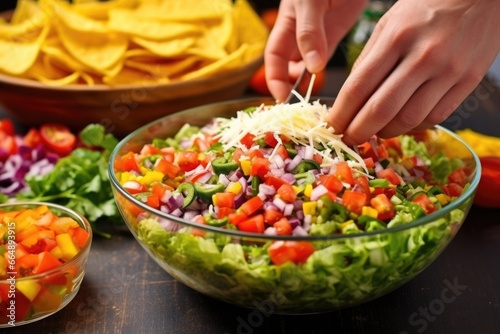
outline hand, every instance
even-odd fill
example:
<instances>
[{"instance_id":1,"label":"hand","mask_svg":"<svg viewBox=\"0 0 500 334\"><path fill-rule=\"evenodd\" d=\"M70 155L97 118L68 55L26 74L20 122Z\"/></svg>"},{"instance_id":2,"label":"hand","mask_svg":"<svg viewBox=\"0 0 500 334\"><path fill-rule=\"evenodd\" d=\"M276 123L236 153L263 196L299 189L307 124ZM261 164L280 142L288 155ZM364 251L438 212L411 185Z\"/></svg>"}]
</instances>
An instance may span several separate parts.
<instances>
[{"instance_id":1,"label":"hand","mask_svg":"<svg viewBox=\"0 0 500 334\"><path fill-rule=\"evenodd\" d=\"M500 48L500 25L497 20L500 15L500 2L496 0L447 0L399 0L382 18L377 25L373 34L357 60L351 73L344 84L328 116L328 121L338 133L343 133L345 142L349 144L361 143L376 134L382 137L392 137L414 129L428 128L445 120L479 83L491 65ZM281 79L282 69L275 69L273 76ZM281 94L281 86L275 85L275 92Z\"/></svg>"},{"instance_id":2,"label":"hand","mask_svg":"<svg viewBox=\"0 0 500 334\"><path fill-rule=\"evenodd\" d=\"M289 77L298 76L304 67L304 63L310 73L317 73L324 69L329 59L333 54L339 43L356 22L368 0L282 0L280 6L277 20L270 35L265 52L266 76L268 88L276 99L284 101L293 86L289 82Z\"/></svg>"}]
</instances>

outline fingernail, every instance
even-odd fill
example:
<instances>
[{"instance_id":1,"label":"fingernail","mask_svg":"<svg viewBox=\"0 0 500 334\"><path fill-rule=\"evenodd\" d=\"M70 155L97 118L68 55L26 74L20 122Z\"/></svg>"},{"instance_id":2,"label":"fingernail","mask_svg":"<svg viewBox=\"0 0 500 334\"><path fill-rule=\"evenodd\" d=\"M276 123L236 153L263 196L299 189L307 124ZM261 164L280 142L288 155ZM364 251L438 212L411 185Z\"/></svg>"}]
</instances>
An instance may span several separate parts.
<instances>
[{"instance_id":1,"label":"fingernail","mask_svg":"<svg viewBox=\"0 0 500 334\"><path fill-rule=\"evenodd\" d=\"M322 62L322 60L319 53L315 50L306 53L305 58L304 60L309 71L310 72L315 73L321 70Z\"/></svg>"}]
</instances>

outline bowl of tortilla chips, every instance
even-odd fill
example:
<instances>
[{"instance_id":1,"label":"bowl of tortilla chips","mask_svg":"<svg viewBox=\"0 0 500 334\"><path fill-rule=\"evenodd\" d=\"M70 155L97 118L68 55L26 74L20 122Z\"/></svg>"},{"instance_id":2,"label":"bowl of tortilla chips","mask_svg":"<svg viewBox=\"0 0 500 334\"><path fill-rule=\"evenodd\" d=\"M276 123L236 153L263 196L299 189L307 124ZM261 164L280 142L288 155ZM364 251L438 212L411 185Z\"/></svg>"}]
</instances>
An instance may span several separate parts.
<instances>
[{"instance_id":1,"label":"bowl of tortilla chips","mask_svg":"<svg viewBox=\"0 0 500 334\"><path fill-rule=\"evenodd\" d=\"M0 16L0 106L25 126L35 126L49 122L63 123L77 131L90 123L100 123L117 136L124 136L144 124L165 115L199 105L236 98L244 93L251 77L262 63L264 49L268 31L247 0L112 0L108 1L84 0L68 2L57 0L19 0L16 9Z\"/></svg>"}]
</instances>

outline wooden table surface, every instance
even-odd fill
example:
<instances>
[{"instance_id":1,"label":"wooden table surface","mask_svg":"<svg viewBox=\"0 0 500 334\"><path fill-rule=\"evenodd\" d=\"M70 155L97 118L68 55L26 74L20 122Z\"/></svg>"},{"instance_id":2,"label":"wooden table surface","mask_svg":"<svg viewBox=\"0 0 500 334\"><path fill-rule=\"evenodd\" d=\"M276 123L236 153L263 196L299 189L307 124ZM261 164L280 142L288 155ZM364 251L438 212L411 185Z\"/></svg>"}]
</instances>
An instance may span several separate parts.
<instances>
[{"instance_id":1,"label":"wooden table surface","mask_svg":"<svg viewBox=\"0 0 500 334\"><path fill-rule=\"evenodd\" d=\"M335 312L300 316L288 316L263 313L230 305L204 296L178 282L161 269L136 242L125 226L111 226L107 228L114 236L110 239L94 237L87 266L87 272L77 296L64 309L49 317L34 323L9 329L6 333L170 333L202 334L219 333L371 333L392 334L421 333L500 334L500 210L485 209L473 207L459 233L442 255L418 276L404 286L370 303ZM447 126L454 129L468 127L491 134L500 135L500 87L491 82L485 82L480 91L473 92L466 105L451 117ZM328 93L337 92L342 75L329 73L327 83ZM472 108L477 99L479 107Z\"/></svg>"}]
</instances>

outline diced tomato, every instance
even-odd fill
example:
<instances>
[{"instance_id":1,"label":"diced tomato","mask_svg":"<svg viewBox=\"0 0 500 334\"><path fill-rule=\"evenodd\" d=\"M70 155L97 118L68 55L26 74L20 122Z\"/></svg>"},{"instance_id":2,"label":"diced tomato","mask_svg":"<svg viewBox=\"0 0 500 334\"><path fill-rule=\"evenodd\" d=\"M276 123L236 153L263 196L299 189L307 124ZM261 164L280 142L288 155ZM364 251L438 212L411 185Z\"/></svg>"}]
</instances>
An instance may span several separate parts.
<instances>
[{"instance_id":1,"label":"diced tomato","mask_svg":"<svg viewBox=\"0 0 500 334\"><path fill-rule=\"evenodd\" d=\"M283 217L283 213L280 211L276 209L269 209L264 212L264 220L266 224L271 225L272 225L278 221Z\"/></svg>"},{"instance_id":2,"label":"diced tomato","mask_svg":"<svg viewBox=\"0 0 500 334\"><path fill-rule=\"evenodd\" d=\"M395 172L393 168L386 168L376 173L376 174L378 178L383 178L387 180L392 184L395 185L399 185L401 182L402 181L400 176Z\"/></svg>"},{"instance_id":3,"label":"diced tomato","mask_svg":"<svg viewBox=\"0 0 500 334\"><path fill-rule=\"evenodd\" d=\"M344 187L341 181L334 175L322 175L318 177L318 184L322 184L324 186L330 191L336 194L338 194Z\"/></svg>"},{"instance_id":4,"label":"diced tomato","mask_svg":"<svg viewBox=\"0 0 500 334\"><path fill-rule=\"evenodd\" d=\"M463 187L467 182L467 176L464 170L465 169L460 168L451 172L449 176L448 175L448 180L450 183L454 183L458 184Z\"/></svg>"},{"instance_id":5,"label":"diced tomato","mask_svg":"<svg viewBox=\"0 0 500 334\"><path fill-rule=\"evenodd\" d=\"M262 199L260 197L256 196L248 200L240 206L239 210L241 210L245 215L250 216L258 210L262 208L264 203Z\"/></svg>"},{"instance_id":6,"label":"diced tomato","mask_svg":"<svg viewBox=\"0 0 500 334\"><path fill-rule=\"evenodd\" d=\"M292 203L296 200L297 196L297 195L293 187L288 183L284 183L286 184L281 185L277 191L277 193L283 200L287 202Z\"/></svg>"},{"instance_id":7,"label":"diced tomato","mask_svg":"<svg viewBox=\"0 0 500 334\"><path fill-rule=\"evenodd\" d=\"M222 193L218 193L214 194L213 202L215 206L221 207L234 208L235 204L235 194L231 192L226 192Z\"/></svg>"},{"instance_id":8,"label":"diced tomato","mask_svg":"<svg viewBox=\"0 0 500 334\"><path fill-rule=\"evenodd\" d=\"M276 222L273 226L275 229L277 234L280 235L291 235L293 230L291 225L288 219L286 218L281 218L280 220Z\"/></svg>"},{"instance_id":9,"label":"diced tomato","mask_svg":"<svg viewBox=\"0 0 500 334\"><path fill-rule=\"evenodd\" d=\"M126 171L130 172L131 171L135 171L140 174L140 169L133 152L128 152L128 153L122 156L120 160L121 160L119 164L120 168L119 171ZM117 167L118 169L118 165L117 163Z\"/></svg>"},{"instance_id":10,"label":"diced tomato","mask_svg":"<svg viewBox=\"0 0 500 334\"><path fill-rule=\"evenodd\" d=\"M152 193L157 195L160 200L164 195L167 190L173 191L173 188L165 184L161 183L156 183L152 186L151 191Z\"/></svg>"},{"instance_id":11,"label":"diced tomato","mask_svg":"<svg viewBox=\"0 0 500 334\"><path fill-rule=\"evenodd\" d=\"M196 168L200 163L198 159L199 152L189 151L182 151L177 153L177 162L182 171L186 171L184 172L190 171Z\"/></svg>"},{"instance_id":12,"label":"diced tomato","mask_svg":"<svg viewBox=\"0 0 500 334\"><path fill-rule=\"evenodd\" d=\"M181 173L181 168L177 165L163 158L160 158L156 161L154 169L157 171L161 172L162 174L166 175L170 178L174 178L179 175L180 171Z\"/></svg>"},{"instance_id":13,"label":"diced tomato","mask_svg":"<svg viewBox=\"0 0 500 334\"><path fill-rule=\"evenodd\" d=\"M278 143L278 142L274 136L275 135L271 132L266 132L264 136L264 140L268 146L275 148Z\"/></svg>"},{"instance_id":14,"label":"diced tomato","mask_svg":"<svg viewBox=\"0 0 500 334\"><path fill-rule=\"evenodd\" d=\"M151 144L147 144L143 146L140 152L140 155L145 156L149 156L159 154L161 153L160 149Z\"/></svg>"},{"instance_id":15,"label":"diced tomato","mask_svg":"<svg viewBox=\"0 0 500 334\"><path fill-rule=\"evenodd\" d=\"M16 260L15 267L16 277L20 278L21 277L31 276L33 270L38 263L39 259L37 254L27 254L17 259Z\"/></svg>"},{"instance_id":16,"label":"diced tomato","mask_svg":"<svg viewBox=\"0 0 500 334\"><path fill-rule=\"evenodd\" d=\"M220 207L218 208L217 217L219 219L223 219L221 218L227 217L236 210L230 207Z\"/></svg>"},{"instance_id":17,"label":"diced tomato","mask_svg":"<svg viewBox=\"0 0 500 334\"><path fill-rule=\"evenodd\" d=\"M148 195L146 200L146 204L151 207L157 209L160 207L160 199L158 195L154 193Z\"/></svg>"},{"instance_id":18,"label":"diced tomato","mask_svg":"<svg viewBox=\"0 0 500 334\"><path fill-rule=\"evenodd\" d=\"M335 172L335 176L342 182L352 185L354 184L354 179L353 175L352 170L348 164L344 161L341 161L337 163Z\"/></svg>"},{"instance_id":19,"label":"diced tomato","mask_svg":"<svg viewBox=\"0 0 500 334\"><path fill-rule=\"evenodd\" d=\"M40 127L40 133L42 141L48 149L61 156L65 156L69 154L76 146L76 136L70 131L68 127L60 124L45 124Z\"/></svg>"},{"instance_id":20,"label":"diced tomato","mask_svg":"<svg viewBox=\"0 0 500 334\"><path fill-rule=\"evenodd\" d=\"M232 158L234 161L239 163L240 161L241 156L245 154L244 153L242 149L240 148L236 148L234 152L233 153Z\"/></svg>"},{"instance_id":21,"label":"diced tomato","mask_svg":"<svg viewBox=\"0 0 500 334\"><path fill-rule=\"evenodd\" d=\"M364 158L363 160L365 164L366 168L370 169L373 168L374 168L375 164L373 158L371 157L366 157L368 158Z\"/></svg>"},{"instance_id":22,"label":"diced tomato","mask_svg":"<svg viewBox=\"0 0 500 334\"><path fill-rule=\"evenodd\" d=\"M175 158L175 148L171 147L165 147L160 149L160 153L163 157L166 160L170 162L174 162Z\"/></svg>"},{"instance_id":23,"label":"diced tomato","mask_svg":"<svg viewBox=\"0 0 500 334\"><path fill-rule=\"evenodd\" d=\"M401 156L402 154L402 150L401 143L398 137L394 137L390 138L380 139L381 143L386 149L388 151L389 155L396 155Z\"/></svg>"},{"instance_id":24,"label":"diced tomato","mask_svg":"<svg viewBox=\"0 0 500 334\"><path fill-rule=\"evenodd\" d=\"M38 255L38 261L37 265L33 268L33 274L37 274L45 272L55 268L61 265L62 263L53 255L50 252L46 251L39 254Z\"/></svg>"},{"instance_id":25,"label":"diced tomato","mask_svg":"<svg viewBox=\"0 0 500 334\"><path fill-rule=\"evenodd\" d=\"M287 262L292 262L298 264L305 263L310 256L315 250L314 246L310 242L304 241L277 241L270 246L268 250L271 260L275 265L281 265Z\"/></svg>"},{"instance_id":26,"label":"diced tomato","mask_svg":"<svg viewBox=\"0 0 500 334\"><path fill-rule=\"evenodd\" d=\"M250 148L255 145L254 138L255 136L250 133L248 133L239 141L248 148Z\"/></svg>"},{"instance_id":27,"label":"diced tomato","mask_svg":"<svg viewBox=\"0 0 500 334\"><path fill-rule=\"evenodd\" d=\"M323 161L323 157L319 154L314 154L313 156L313 160L319 164L321 165Z\"/></svg>"},{"instance_id":28,"label":"diced tomato","mask_svg":"<svg viewBox=\"0 0 500 334\"><path fill-rule=\"evenodd\" d=\"M385 220L393 218L395 214L395 207L389 199L385 194L378 194L370 200L370 203L373 208L378 212L378 214L377 218L381 220Z\"/></svg>"},{"instance_id":29,"label":"diced tomato","mask_svg":"<svg viewBox=\"0 0 500 334\"><path fill-rule=\"evenodd\" d=\"M228 219L231 224L236 226L243 221L247 219L248 219L248 217L245 213L241 212L233 212L228 215Z\"/></svg>"},{"instance_id":30,"label":"diced tomato","mask_svg":"<svg viewBox=\"0 0 500 334\"><path fill-rule=\"evenodd\" d=\"M210 145L205 139L205 138L196 137L193 143L193 149L194 149L199 152L203 152L207 151L210 147Z\"/></svg>"},{"instance_id":31,"label":"diced tomato","mask_svg":"<svg viewBox=\"0 0 500 334\"><path fill-rule=\"evenodd\" d=\"M276 151L276 154L280 156L282 159L283 160L289 159L290 157L288 152L284 146L282 145L280 145Z\"/></svg>"},{"instance_id":32,"label":"diced tomato","mask_svg":"<svg viewBox=\"0 0 500 334\"><path fill-rule=\"evenodd\" d=\"M371 193L368 179L366 176L362 175L355 178L355 183L358 187L360 191L361 192L365 194L366 194L366 201L365 205L368 204Z\"/></svg>"},{"instance_id":33,"label":"diced tomato","mask_svg":"<svg viewBox=\"0 0 500 334\"><path fill-rule=\"evenodd\" d=\"M265 184L269 185L273 187L277 190L278 189L283 185L287 183L287 182L280 178L276 177L272 175L268 175L265 180Z\"/></svg>"},{"instance_id":34,"label":"diced tomato","mask_svg":"<svg viewBox=\"0 0 500 334\"><path fill-rule=\"evenodd\" d=\"M251 164L251 168L250 175L253 176L258 175L261 179L265 179L267 174L268 174L269 170L270 163L268 159L256 157L252 159Z\"/></svg>"},{"instance_id":35,"label":"diced tomato","mask_svg":"<svg viewBox=\"0 0 500 334\"><path fill-rule=\"evenodd\" d=\"M463 187L456 183L450 183L445 185L444 185L441 187L444 193L448 196L453 197L457 197L461 195L463 191Z\"/></svg>"},{"instance_id":36,"label":"diced tomato","mask_svg":"<svg viewBox=\"0 0 500 334\"><path fill-rule=\"evenodd\" d=\"M88 240L90 236L88 232L82 228L80 227L70 228L71 235L73 240L78 247L83 248Z\"/></svg>"},{"instance_id":37,"label":"diced tomato","mask_svg":"<svg viewBox=\"0 0 500 334\"><path fill-rule=\"evenodd\" d=\"M237 226L240 231L258 233L263 233L265 229L264 220L264 216L261 214L259 214L254 216L239 223Z\"/></svg>"},{"instance_id":38,"label":"diced tomato","mask_svg":"<svg viewBox=\"0 0 500 334\"><path fill-rule=\"evenodd\" d=\"M367 200L367 195L364 193L348 190L346 190L343 195L342 198L343 205L346 206L348 210L357 214L360 214L362 208L365 204Z\"/></svg>"},{"instance_id":39,"label":"diced tomato","mask_svg":"<svg viewBox=\"0 0 500 334\"><path fill-rule=\"evenodd\" d=\"M419 205L426 213L427 215L438 210L437 206L430 200L428 196L424 194L419 194L411 201Z\"/></svg>"},{"instance_id":40,"label":"diced tomato","mask_svg":"<svg viewBox=\"0 0 500 334\"><path fill-rule=\"evenodd\" d=\"M361 144L357 146L360 155L364 158L371 158L376 161L378 161L377 155L375 153L370 143L368 141Z\"/></svg>"},{"instance_id":41,"label":"diced tomato","mask_svg":"<svg viewBox=\"0 0 500 334\"><path fill-rule=\"evenodd\" d=\"M262 153L260 149L249 150L248 155L251 162L254 158L264 158L264 154Z\"/></svg>"}]
</instances>

